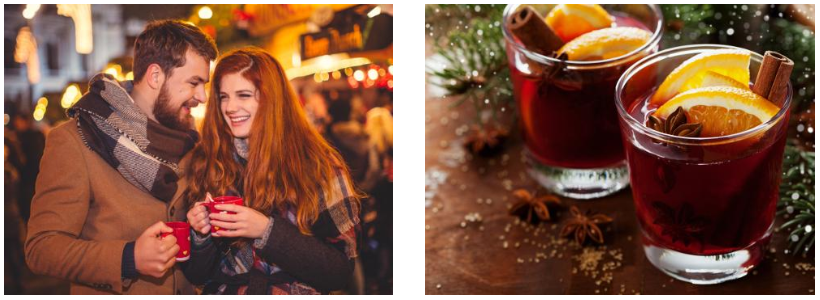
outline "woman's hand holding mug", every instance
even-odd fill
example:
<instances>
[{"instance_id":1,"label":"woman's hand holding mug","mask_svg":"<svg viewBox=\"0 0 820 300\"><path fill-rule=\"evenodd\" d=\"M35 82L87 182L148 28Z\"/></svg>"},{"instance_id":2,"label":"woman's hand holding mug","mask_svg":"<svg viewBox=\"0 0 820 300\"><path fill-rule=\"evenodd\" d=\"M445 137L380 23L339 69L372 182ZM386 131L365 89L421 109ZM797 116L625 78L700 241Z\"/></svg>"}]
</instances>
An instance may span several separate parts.
<instances>
[{"instance_id":1,"label":"woman's hand holding mug","mask_svg":"<svg viewBox=\"0 0 820 300\"><path fill-rule=\"evenodd\" d=\"M211 225L221 229L211 234L216 237L230 237L261 238L268 226L270 221L268 217L252 208L244 206L232 204L217 204L214 208L226 212L233 212L236 214L222 213L211 213L209 216Z\"/></svg>"},{"instance_id":2,"label":"woman's hand holding mug","mask_svg":"<svg viewBox=\"0 0 820 300\"><path fill-rule=\"evenodd\" d=\"M188 211L187 218L190 225L194 230L196 232L202 235L206 235L210 232L211 228L210 222L209 213L203 203L211 201L211 196L208 192L204 201L196 202L192 208Z\"/></svg>"}]
</instances>

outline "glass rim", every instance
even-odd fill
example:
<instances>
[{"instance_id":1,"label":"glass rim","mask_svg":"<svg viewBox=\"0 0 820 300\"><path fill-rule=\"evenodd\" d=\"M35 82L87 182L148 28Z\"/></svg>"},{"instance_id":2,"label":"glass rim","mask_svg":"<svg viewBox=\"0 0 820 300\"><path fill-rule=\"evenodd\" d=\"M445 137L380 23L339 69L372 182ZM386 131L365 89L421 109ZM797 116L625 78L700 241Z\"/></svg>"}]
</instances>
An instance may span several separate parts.
<instances>
[{"instance_id":1,"label":"glass rim","mask_svg":"<svg viewBox=\"0 0 820 300\"><path fill-rule=\"evenodd\" d=\"M586 61L570 60L564 61L566 67L570 68L597 67L604 65L609 65L626 61L654 46L659 44L662 37L664 17L658 4L638 4L648 6L653 13L658 17L657 23L654 31L649 41L636 49L623 55L603 60ZM508 45L512 46L523 53L531 59L542 64L553 64L563 62L561 60L534 52L528 49L522 44L515 40L508 27L502 24L502 32ZM503 11L503 22L505 23L521 4L508 4Z\"/></svg>"},{"instance_id":2,"label":"glass rim","mask_svg":"<svg viewBox=\"0 0 820 300\"><path fill-rule=\"evenodd\" d=\"M637 131L646 136L669 143L680 145L698 145L723 144L741 140L755 136L761 131L766 130L778 123L786 114L789 110L793 95L791 81L787 83L787 92L786 97L777 114L767 121L747 130L729 135L713 137L686 137L669 134L650 129L633 117L626 109L621 98L622 91L627 81L631 79L635 72L650 64L657 63L666 58L665 56L682 52L695 52L699 53L705 50L718 50L723 49L744 50L750 52L752 59L762 62L763 56L754 51L734 46L715 44L695 44L675 47L663 50L643 58L628 68L619 79L615 87L615 99L619 117L624 120L634 131ZM653 88L657 88L656 84Z\"/></svg>"}]
</instances>

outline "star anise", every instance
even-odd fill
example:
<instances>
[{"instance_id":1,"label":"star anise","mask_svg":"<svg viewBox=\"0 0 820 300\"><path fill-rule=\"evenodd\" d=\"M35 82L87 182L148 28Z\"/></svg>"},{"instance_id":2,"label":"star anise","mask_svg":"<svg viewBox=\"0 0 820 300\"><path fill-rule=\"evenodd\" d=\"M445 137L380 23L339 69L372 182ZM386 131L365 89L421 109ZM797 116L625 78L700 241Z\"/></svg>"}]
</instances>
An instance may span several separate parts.
<instances>
[{"instance_id":1,"label":"star anise","mask_svg":"<svg viewBox=\"0 0 820 300\"><path fill-rule=\"evenodd\" d=\"M471 129L469 134L466 138L464 144L472 153L480 155L489 156L501 149L500 147L509 135L508 131L503 129L498 128L495 126L488 126L484 127L474 126Z\"/></svg>"},{"instance_id":2,"label":"star anise","mask_svg":"<svg viewBox=\"0 0 820 300\"><path fill-rule=\"evenodd\" d=\"M526 220L528 223L532 223L534 214L540 221L551 220L548 204L561 205L560 199L554 195L542 195L540 196L534 195L528 191L523 189L518 189L513 192L513 196L519 200L510 208L510 214L518 216L526 215Z\"/></svg>"},{"instance_id":3,"label":"star anise","mask_svg":"<svg viewBox=\"0 0 820 300\"><path fill-rule=\"evenodd\" d=\"M646 123L646 126L657 131L673 135L689 137L695 137L699 136L703 126L701 123L687 123L687 117L682 107L679 107L664 120L654 116L650 115Z\"/></svg>"},{"instance_id":4,"label":"star anise","mask_svg":"<svg viewBox=\"0 0 820 300\"><path fill-rule=\"evenodd\" d=\"M563 227L561 233L563 237L574 235L575 242L582 246L588 236L595 243L601 244L604 242L603 233L599 226L605 224L612 222L612 218L604 214L592 214L589 210L585 213L581 213L576 206L572 206L570 210L572 217Z\"/></svg>"}]
</instances>

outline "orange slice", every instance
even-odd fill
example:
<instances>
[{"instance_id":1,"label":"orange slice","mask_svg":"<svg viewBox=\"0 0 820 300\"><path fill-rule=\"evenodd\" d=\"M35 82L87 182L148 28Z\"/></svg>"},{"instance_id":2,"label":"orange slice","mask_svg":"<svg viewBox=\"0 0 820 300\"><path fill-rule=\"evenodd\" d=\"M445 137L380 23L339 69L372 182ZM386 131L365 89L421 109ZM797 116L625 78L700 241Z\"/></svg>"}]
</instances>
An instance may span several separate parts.
<instances>
[{"instance_id":1,"label":"orange slice","mask_svg":"<svg viewBox=\"0 0 820 300\"><path fill-rule=\"evenodd\" d=\"M684 62L670 73L659 87L657 91L650 100L652 104L661 104L672 98L676 95L691 89L702 87L707 73L709 71L728 77L738 82L748 85L750 77L749 72L750 52L745 50L715 50L702 53L692 57Z\"/></svg>"},{"instance_id":2,"label":"orange slice","mask_svg":"<svg viewBox=\"0 0 820 300\"><path fill-rule=\"evenodd\" d=\"M551 10L545 18L546 22L555 33L565 42L567 42L585 33L602 28L610 27L612 23L612 18L600 5L594 4L559 4Z\"/></svg>"},{"instance_id":3,"label":"orange slice","mask_svg":"<svg viewBox=\"0 0 820 300\"><path fill-rule=\"evenodd\" d=\"M599 29L582 35L566 44L558 50L558 54L566 53L569 60L594 60L607 59L624 55L646 44L651 38L652 34L648 31L642 29L631 27L616 27L612 28Z\"/></svg>"},{"instance_id":4,"label":"orange slice","mask_svg":"<svg viewBox=\"0 0 820 300\"><path fill-rule=\"evenodd\" d=\"M728 76L723 75L712 71L705 71L704 75L700 84L700 87L725 86L733 87L750 90L748 84L744 84Z\"/></svg>"},{"instance_id":5,"label":"orange slice","mask_svg":"<svg viewBox=\"0 0 820 300\"><path fill-rule=\"evenodd\" d=\"M701 123L703 126L700 137L707 137L722 136L740 132L750 129L764 122L768 121L778 113L779 107L749 90L735 87L719 86L717 87L706 87L693 89L679 94L662 105L654 114L657 117L665 119L678 107L682 107L686 114L689 123Z\"/></svg>"}]
</instances>

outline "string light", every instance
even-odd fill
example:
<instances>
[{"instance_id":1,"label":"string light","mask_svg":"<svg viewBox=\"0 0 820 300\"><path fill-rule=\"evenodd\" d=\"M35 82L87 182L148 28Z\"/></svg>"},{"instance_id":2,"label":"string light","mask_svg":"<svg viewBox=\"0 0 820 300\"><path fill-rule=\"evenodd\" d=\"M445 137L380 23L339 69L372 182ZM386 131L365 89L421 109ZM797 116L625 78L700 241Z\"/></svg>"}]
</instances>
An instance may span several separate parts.
<instances>
[{"instance_id":1,"label":"string light","mask_svg":"<svg viewBox=\"0 0 820 300\"><path fill-rule=\"evenodd\" d=\"M93 50L92 12L91 11L91 4L57 4L58 14L64 16L71 17L74 22L75 32L75 47L77 52L81 54L90 54Z\"/></svg>"},{"instance_id":2,"label":"string light","mask_svg":"<svg viewBox=\"0 0 820 300\"><path fill-rule=\"evenodd\" d=\"M78 84L71 84L65 90L61 100L61 106L64 108L69 108L81 98L81 93Z\"/></svg>"},{"instance_id":3,"label":"string light","mask_svg":"<svg viewBox=\"0 0 820 300\"><path fill-rule=\"evenodd\" d=\"M359 84L359 82L353 77L347 77L348 84L349 84L351 88L356 89L354 88L358 88Z\"/></svg>"},{"instance_id":4,"label":"string light","mask_svg":"<svg viewBox=\"0 0 820 300\"><path fill-rule=\"evenodd\" d=\"M296 78L322 72L331 72L337 70L359 66L372 63L367 58L350 58L348 59L334 60L335 59L326 60L326 59L314 61L314 63L302 64L305 66L291 68L285 71L288 79Z\"/></svg>"},{"instance_id":5,"label":"string light","mask_svg":"<svg viewBox=\"0 0 820 300\"><path fill-rule=\"evenodd\" d=\"M47 109L48 101L45 97L41 97L38 101L35 109L33 113L33 118L37 121L41 121L43 118Z\"/></svg>"},{"instance_id":6,"label":"string light","mask_svg":"<svg viewBox=\"0 0 820 300\"><path fill-rule=\"evenodd\" d=\"M205 20L209 19L213 16L213 12L210 7L206 6L204 6L199 9L198 14L199 18Z\"/></svg>"},{"instance_id":7,"label":"string light","mask_svg":"<svg viewBox=\"0 0 820 300\"><path fill-rule=\"evenodd\" d=\"M36 14L40 7L40 4L27 4L22 14L23 14L24 18L28 19L32 19Z\"/></svg>"},{"instance_id":8,"label":"string light","mask_svg":"<svg viewBox=\"0 0 820 300\"><path fill-rule=\"evenodd\" d=\"M373 9L367 14L369 18L372 18L379 15L381 12L381 7L377 5L374 9Z\"/></svg>"},{"instance_id":9,"label":"string light","mask_svg":"<svg viewBox=\"0 0 820 300\"><path fill-rule=\"evenodd\" d=\"M37 49L37 42L29 27L22 27L18 33L16 41L17 43L14 54L15 61L19 63L25 63L27 68L27 76L30 83L34 84L39 82L40 78L40 72L39 57Z\"/></svg>"},{"instance_id":10,"label":"string light","mask_svg":"<svg viewBox=\"0 0 820 300\"><path fill-rule=\"evenodd\" d=\"M35 120L36 121L41 121L44 116L45 112L45 109L36 109L33 113L33 117Z\"/></svg>"},{"instance_id":11,"label":"string light","mask_svg":"<svg viewBox=\"0 0 820 300\"><path fill-rule=\"evenodd\" d=\"M361 70L356 70L353 76L355 80L360 82L363 81L365 76L363 71Z\"/></svg>"},{"instance_id":12,"label":"string light","mask_svg":"<svg viewBox=\"0 0 820 300\"><path fill-rule=\"evenodd\" d=\"M293 53L292 56L292 63L293 67L301 67L301 57L299 53Z\"/></svg>"},{"instance_id":13,"label":"string light","mask_svg":"<svg viewBox=\"0 0 820 300\"><path fill-rule=\"evenodd\" d=\"M113 65L109 65L109 67L104 70L103 73L105 73L109 74L113 76L118 80L121 81L125 79L123 76L121 66L117 64L111 64Z\"/></svg>"}]
</instances>

